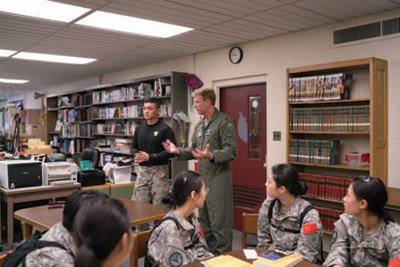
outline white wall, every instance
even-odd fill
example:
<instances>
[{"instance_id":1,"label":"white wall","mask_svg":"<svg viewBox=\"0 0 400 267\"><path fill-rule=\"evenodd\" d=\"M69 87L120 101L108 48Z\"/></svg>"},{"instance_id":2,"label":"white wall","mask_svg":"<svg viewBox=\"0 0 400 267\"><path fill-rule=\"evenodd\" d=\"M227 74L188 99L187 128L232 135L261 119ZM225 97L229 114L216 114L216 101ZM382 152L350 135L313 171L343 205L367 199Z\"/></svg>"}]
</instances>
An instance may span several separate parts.
<instances>
[{"instance_id":1,"label":"white wall","mask_svg":"<svg viewBox=\"0 0 400 267\"><path fill-rule=\"evenodd\" d=\"M241 63L236 65L230 63L228 59L229 47L213 50L160 63L145 66L116 73L104 75L104 83L115 82L172 71L178 71L194 73L204 82L205 86L211 86L215 88L225 84L238 85L247 80L251 83L254 80L267 82L267 161L269 166L286 160L285 155L286 107L285 109L286 93L285 76L286 68L314 64L368 57L377 57L387 60L389 69L388 74L389 104L388 108L389 118L389 170L388 185L392 187L400 187L400 179L397 179L396 170L396 163L400 162L400 153L394 153L400 150L400 109L400 93L398 89L400 82L400 41L399 34L390 38L348 46L332 48L332 29L345 25L350 25L400 14L400 9L340 24L327 26L271 38L240 44L245 56ZM70 90L96 85L98 79L94 78L84 81L60 86L50 89L47 93L54 93L66 88ZM283 139L279 142L272 141L272 131L281 131ZM196 120L196 115L190 114L191 119ZM95 83L89 84L92 80Z\"/></svg>"}]
</instances>

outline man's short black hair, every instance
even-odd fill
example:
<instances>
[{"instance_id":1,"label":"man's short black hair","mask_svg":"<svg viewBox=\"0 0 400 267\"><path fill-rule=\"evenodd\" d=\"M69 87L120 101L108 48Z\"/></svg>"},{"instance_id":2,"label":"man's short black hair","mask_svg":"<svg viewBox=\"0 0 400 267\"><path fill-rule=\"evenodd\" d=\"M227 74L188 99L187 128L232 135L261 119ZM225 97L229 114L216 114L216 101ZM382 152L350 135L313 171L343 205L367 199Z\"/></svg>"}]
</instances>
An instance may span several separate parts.
<instances>
[{"instance_id":1,"label":"man's short black hair","mask_svg":"<svg viewBox=\"0 0 400 267\"><path fill-rule=\"evenodd\" d=\"M62 223L65 228L70 231L73 231L73 223L76 215L83 204L88 200L96 198L108 198L108 195L107 195L96 190L89 189L91 190L81 190L77 191L72 194L67 198L63 212L63 216Z\"/></svg>"},{"instance_id":2,"label":"man's short black hair","mask_svg":"<svg viewBox=\"0 0 400 267\"><path fill-rule=\"evenodd\" d=\"M156 98L152 97L150 98L146 98L144 101L144 103L153 103L155 104L157 109L159 109L161 104L159 100Z\"/></svg>"}]
</instances>

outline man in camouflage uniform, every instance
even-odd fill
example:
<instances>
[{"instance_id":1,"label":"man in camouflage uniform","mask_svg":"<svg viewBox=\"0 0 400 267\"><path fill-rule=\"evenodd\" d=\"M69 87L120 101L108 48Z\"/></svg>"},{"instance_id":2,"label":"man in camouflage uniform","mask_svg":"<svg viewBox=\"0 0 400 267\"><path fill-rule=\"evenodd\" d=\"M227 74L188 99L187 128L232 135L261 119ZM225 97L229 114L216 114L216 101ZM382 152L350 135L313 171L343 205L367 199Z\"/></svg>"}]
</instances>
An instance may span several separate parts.
<instances>
[{"instance_id":1,"label":"man in camouflage uniform","mask_svg":"<svg viewBox=\"0 0 400 267\"><path fill-rule=\"evenodd\" d=\"M233 200L232 177L230 162L235 159L238 150L236 138L236 129L234 121L225 114L219 111L215 106L216 95L213 89L204 88L193 91L194 103L194 107L203 118L196 126L193 132L192 141L192 146L188 148L176 148L172 143L168 141L164 143L164 147L169 153L178 154L178 159L182 160L199 159L198 171L205 180L206 186L210 188L204 207L199 210L200 222L210 251L217 255L232 250L233 207Z\"/></svg>"},{"instance_id":2,"label":"man in camouflage uniform","mask_svg":"<svg viewBox=\"0 0 400 267\"><path fill-rule=\"evenodd\" d=\"M278 250L286 252L295 252L301 254L305 260L316 263L320 260L320 251L322 239L323 229L318 212L315 208L310 210L305 214L302 223L300 219L303 212L311 203L298 196L295 201L287 212L281 212L281 204L277 199L272 209L271 221L269 221L269 212L272 199L266 199L263 203L259 211L258 226L258 234L257 232L258 242L257 247L272 250Z\"/></svg>"},{"instance_id":3,"label":"man in camouflage uniform","mask_svg":"<svg viewBox=\"0 0 400 267\"><path fill-rule=\"evenodd\" d=\"M394 222L387 222L382 221L377 230L369 236L365 238L363 236L363 230L361 225L355 216L347 214L342 214L339 220L335 222L335 230L333 236L329 254L323 266L372 266L376 267L381 266L400 266L400 226Z\"/></svg>"},{"instance_id":4,"label":"man in camouflage uniform","mask_svg":"<svg viewBox=\"0 0 400 267\"><path fill-rule=\"evenodd\" d=\"M62 222L58 223L49 229L40 239L41 240L57 242L63 246L65 250L61 248L50 246L35 250L26 255L25 261L25 265L21 262L18 266L20 267L25 266L40 266L46 267L51 266L61 266L65 267L74 266L74 260L77 250L76 244L72 236L73 229L72 228L74 219L80 207L89 199L107 197L108 196L95 190L81 190L74 193L68 197L63 212L63 218Z\"/></svg>"},{"instance_id":5,"label":"man in camouflage uniform","mask_svg":"<svg viewBox=\"0 0 400 267\"><path fill-rule=\"evenodd\" d=\"M172 210L164 217L174 217L178 222L178 226L174 221L170 220L165 221L155 229L150 238L148 244L148 254L154 266L170 266L172 267L179 266L190 263L194 261L201 260L214 256L214 255L207 250L207 245L200 233L200 225L196 216L192 213L186 221L176 210Z\"/></svg>"},{"instance_id":6,"label":"man in camouflage uniform","mask_svg":"<svg viewBox=\"0 0 400 267\"><path fill-rule=\"evenodd\" d=\"M162 143L168 139L175 143L175 135L171 127L159 120L160 108L160 103L156 98L145 99L143 111L146 121L139 125L135 130L131 152L135 157L135 162L140 164L137 171L137 178L132 199L141 202L160 205L162 198L168 194L169 190L169 183L168 178L169 174L168 163L168 159L173 157L164 150ZM137 227L138 231L144 231L149 229L149 224L144 224Z\"/></svg>"}]
</instances>

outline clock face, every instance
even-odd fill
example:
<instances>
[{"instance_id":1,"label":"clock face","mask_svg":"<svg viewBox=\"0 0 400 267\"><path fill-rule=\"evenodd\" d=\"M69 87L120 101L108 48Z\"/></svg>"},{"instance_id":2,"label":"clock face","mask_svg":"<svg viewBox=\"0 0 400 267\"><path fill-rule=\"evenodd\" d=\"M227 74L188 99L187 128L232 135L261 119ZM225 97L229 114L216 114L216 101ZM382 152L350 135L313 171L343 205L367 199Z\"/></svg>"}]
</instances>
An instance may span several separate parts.
<instances>
[{"instance_id":1,"label":"clock face","mask_svg":"<svg viewBox=\"0 0 400 267\"><path fill-rule=\"evenodd\" d=\"M240 47L236 46L234 47L232 47L229 52L229 58L232 63L235 64L239 63L242 59L243 55L243 53Z\"/></svg>"}]
</instances>

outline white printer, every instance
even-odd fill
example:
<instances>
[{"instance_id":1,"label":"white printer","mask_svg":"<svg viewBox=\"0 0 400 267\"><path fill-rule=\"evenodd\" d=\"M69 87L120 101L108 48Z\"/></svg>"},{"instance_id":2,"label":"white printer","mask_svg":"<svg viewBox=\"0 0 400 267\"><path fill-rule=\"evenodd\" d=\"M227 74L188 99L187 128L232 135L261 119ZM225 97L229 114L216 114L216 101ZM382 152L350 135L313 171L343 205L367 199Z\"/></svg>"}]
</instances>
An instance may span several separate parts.
<instances>
[{"instance_id":1,"label":"white printer","mask_svg":"<svg viewBox=\"0 0 400 267\"><path fill-rule=\"evenodd\" d=\"M77 182L77 165L73 163L65 162L47 162L42 164L43 180L43 185L65 184L69 184Z\"/></svg>"},{"instance_id":2,"label":"white printer","mask_svg":"<svg viewBox=\"0 0 400 267\"><path fill-rule=\"evenodd\" d=\"M2 187L9 189L13 189L25 187L36 186L42 186L42 171L41 162L37 161L27 160L4 160L0 162L0 182Z\"/></svg>"}]
</instances>

